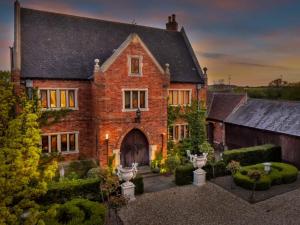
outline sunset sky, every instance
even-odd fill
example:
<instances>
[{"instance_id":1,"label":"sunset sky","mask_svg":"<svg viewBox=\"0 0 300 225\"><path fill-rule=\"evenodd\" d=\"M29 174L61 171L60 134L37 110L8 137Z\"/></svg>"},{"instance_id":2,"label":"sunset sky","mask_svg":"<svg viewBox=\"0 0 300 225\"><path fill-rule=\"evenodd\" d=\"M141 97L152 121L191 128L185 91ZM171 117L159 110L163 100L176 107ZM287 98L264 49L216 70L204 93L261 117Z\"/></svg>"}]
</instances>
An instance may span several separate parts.
<instances>
[{"instance_id":1,"label":"sunset sky","mask_svg":"<svg viewBox=\"0 0 300 225\"><path fill-rule=\"evenodd\" d=\"M208 67L209 83L223 79L227 84L229 75L231 76L231 83L241 85L250 85L254 86L267 84L271 80L278 78L282 75L284 79L290 82L300 81L300 0L186 0L182 1L166 0L109 0L20 0L21 6L24 7L57 12L110 20L130 23L134 22L139 25L143 25L164 28L168 16L175 12L180 27L184 26L201 65ZM9 57L9 47L13 42L13 0L0 0L0 70L8 70L10 66Z\"/></svg>"}]
</instances>

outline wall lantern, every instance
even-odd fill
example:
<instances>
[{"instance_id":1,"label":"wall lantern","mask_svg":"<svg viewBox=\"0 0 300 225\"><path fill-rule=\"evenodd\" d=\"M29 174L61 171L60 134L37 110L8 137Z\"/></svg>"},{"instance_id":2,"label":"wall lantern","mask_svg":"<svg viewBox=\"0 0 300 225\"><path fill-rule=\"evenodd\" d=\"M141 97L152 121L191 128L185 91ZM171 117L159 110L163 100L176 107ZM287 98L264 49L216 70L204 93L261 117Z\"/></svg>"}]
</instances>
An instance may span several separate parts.
<instances>
[{"instance_id":1,"label":"wall lantern","mask_svg":"<svg viewBox=\"0 0 300 225\"><path fill-rule=\"evenodd\" d=\"M105 140L108 140L109 139L109 135L110 134L106 133L105 138Z\"/></svg>"},{"instance_id":2,"label":"wall lantern","mask_svg":"<svg viewBox=\"0 0 300 225\"><path fill-rule=\"evenodd\" d=\"M107 156L107 164L109 161L109 134L107 133L106 132L105 137L106 148Z\"/></svg>"},{"instance_id":3,"label":"wall lantern","mask_svg":"<svg viewBox=\"0 0 300 225\"><path fill-rule=\"evenodd\" d=\"M136 112L136 116L135 121L136 123L140 123L141 117L141 110L138 108Z\"/></svg>"}]
</instances>

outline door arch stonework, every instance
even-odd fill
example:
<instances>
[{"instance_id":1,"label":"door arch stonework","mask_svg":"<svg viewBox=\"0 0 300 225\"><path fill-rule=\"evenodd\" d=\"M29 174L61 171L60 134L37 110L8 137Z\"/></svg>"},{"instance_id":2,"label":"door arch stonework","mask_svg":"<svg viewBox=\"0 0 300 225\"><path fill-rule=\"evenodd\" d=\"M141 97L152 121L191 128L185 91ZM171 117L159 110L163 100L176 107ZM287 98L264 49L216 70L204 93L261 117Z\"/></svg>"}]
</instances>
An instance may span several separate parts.
<instances>
[{"instance_id":1,"label":"door arch stonework","mask_svg":"<svg viewBox=\"0 0 300 225\"><path fill-rule=\"evenodd\" d=\"M120 148L120 163L125 167L131 166L131 164L135 162L139 164L140 165L149 165L149 143L147 138L145 134L140 130L135 128L128 132L123 139Z\"/></svg>"}]
</instances>

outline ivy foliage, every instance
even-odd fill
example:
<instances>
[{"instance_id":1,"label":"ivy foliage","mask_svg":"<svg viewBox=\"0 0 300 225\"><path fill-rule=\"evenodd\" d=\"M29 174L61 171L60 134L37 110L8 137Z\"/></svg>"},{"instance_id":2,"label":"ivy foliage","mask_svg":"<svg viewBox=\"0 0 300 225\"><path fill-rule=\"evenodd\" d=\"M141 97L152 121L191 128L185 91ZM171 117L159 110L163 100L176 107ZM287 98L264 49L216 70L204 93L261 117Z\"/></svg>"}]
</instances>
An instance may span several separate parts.
<instances>
[{"instance_id":1,"label":"ivy foliage","mask_svg":"<svg viewBox=\"0 0 300 225\"><path fill-rule=\"evenodd\" d=\"M0 224L35 224L39 223L39 205L34 201L37 197L47 192L47 182L54 176L57 165L56 161L51 161L51 163L40 165L40 156L41 155L40 142L41 138L38 121L41 114L36 110L36 105L33 100L29 100L24 96L16 96L13 91L13 87L9 78L9 73L0 71L0 151ZM16 108L19 111L16 113Z\"/></svg>"},{"instance_id":2,"label":"ivy foliage","mask_svg":"<svg viewBox=\"0 0 300 225\"><path fill-rule=\"evenodd\" d=\"M189 139L188 139L184 141L184 145L194 153L198 153L202 152L201 150L201 146L205 141L206 143L206 128L205 121L206 111L202 103L200 108L199 105L197 101L193 101L191 105L187 106L168 106L168 129L174 124L177 119L183 119L187 121L189 126L189 131L190 135ZM173 148L175 144L171 143L167 143L169 148Z\"/></svg>"}]
</instances>

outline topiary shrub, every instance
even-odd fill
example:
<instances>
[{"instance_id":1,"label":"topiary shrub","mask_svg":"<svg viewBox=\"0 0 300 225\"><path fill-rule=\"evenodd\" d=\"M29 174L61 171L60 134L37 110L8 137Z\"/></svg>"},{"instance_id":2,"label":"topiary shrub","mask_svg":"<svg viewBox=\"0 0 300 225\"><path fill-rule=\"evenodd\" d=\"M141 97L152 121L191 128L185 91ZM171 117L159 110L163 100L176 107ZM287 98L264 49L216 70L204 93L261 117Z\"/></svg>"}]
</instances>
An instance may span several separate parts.
<instances>
[{"instance_id":1,"label":"topiary shrub","mask_svg":"<svg viewBox=\"0 0 300 225\"><path fill-rule=\"evenodd\" d=\"M187 164L177 167L175 171L175 181L176 185L184 185L191 184L193 181L193 172L195 169L191 163L187 163Z\"/></svg>"},{"instance_id":2,"label":"topiary shrub","mask_svg":"<svg viewBox=\"0 0 300 225\"><path fill-rule=\"evenodd\" d=\"M99 201L101 200L100 187L100 179L91 178L89 179L65 180L64 180L57 182L50 183L48 186L48 190L46 194L41 197L38 201L42 204L57 203L63 203L72 199L73 198L83 197L91 200L95 200Z\"/></svg>"},{"instance_id":3,"label":"topiary shrub","mask_svg":"<svg viewBox=\"0 0 300 225\"><path fill-rule=\"evenodd\" d=\"M224 151L223 155L223 159L226 165L227 164L232 160L237 161L243 166L251 165L264 162L281 162L281 147L270 144L266 144L268 145L263 145L246 148L242 148L233 150L228 150Z\"/></svg>"},{"instance_id":4,"label":"topiary shrub","mask_svg":"<svg viewBox=\"0 0 300 225\"><path fill-rule=\"evenodd\" d=\"M291 165L284 163L272 162L270 174L265 174L264 171L264 165L262 164L257 164L249 166L242 167L242 169L236 173L233 177L234 178L234 182L239 186L243 187L243 188L252 190L254 185L254 181L248 176L249 171L254 170L258 170L262 171L263 174L258 182L257 182L255 190L265 190L269 189L272 185L278 185L284 183L289 183L293 182L297 180L298 173L298 169L295 167Z\"/></svg>"},{"instance_id":5,"label":"topiary shrub","mask_svg":"<svg viewBox=\"0 0 300 225\"><path fill-rule=\"evenodd\" d=\"M78 176L78 178L85 178L87 174L87 173L91 168L95 168L98 167L97 161L93 160L76 160L78 161L73 161L69 163L64 165L65 171L65 175L67 178L69 174L72 173L76 173Z\"/></svg>"},{"instance_id":6,"label":"topiary shrub","mask_svg":"<svg viewBox=\"0 0 300 225\"><path fill-rule=\"evenodd\" d=\"M45 216L44 220L46 225L100 225L104 224L104 220L106 212L106 209L104 205L99 203L90 201L86 199L82 199L74 199L63 204L55 204L50 207L47 214Z\"/></svg>"}]
</instances>

